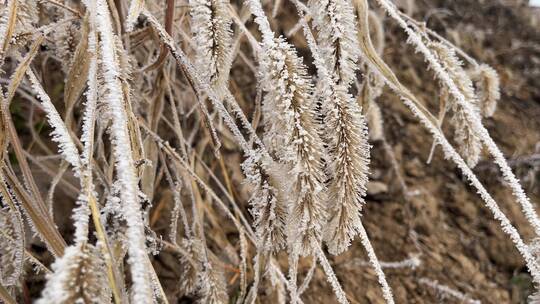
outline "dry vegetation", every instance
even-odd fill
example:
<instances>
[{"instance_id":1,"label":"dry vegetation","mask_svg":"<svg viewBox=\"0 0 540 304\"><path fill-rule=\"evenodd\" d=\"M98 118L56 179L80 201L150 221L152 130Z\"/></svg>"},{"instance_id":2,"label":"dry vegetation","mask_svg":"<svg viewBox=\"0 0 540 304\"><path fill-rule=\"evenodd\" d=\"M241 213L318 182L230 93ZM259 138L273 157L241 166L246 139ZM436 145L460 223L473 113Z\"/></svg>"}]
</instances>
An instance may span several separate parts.
<instances>
[{"instance_id":1,"label":"dry vegetation","mask_svg":"<svg viewBox=\"0 0 540 304\"><path fill-rule=\"evenodd\" d=\"M161 0L3 0L0 9L0 303L251 303L505 303L540 302L540 222L534 206L540 202L537 181L540 170L540 36L538 15L523 1L301 0Z\"/></svg>"}]
</instances>

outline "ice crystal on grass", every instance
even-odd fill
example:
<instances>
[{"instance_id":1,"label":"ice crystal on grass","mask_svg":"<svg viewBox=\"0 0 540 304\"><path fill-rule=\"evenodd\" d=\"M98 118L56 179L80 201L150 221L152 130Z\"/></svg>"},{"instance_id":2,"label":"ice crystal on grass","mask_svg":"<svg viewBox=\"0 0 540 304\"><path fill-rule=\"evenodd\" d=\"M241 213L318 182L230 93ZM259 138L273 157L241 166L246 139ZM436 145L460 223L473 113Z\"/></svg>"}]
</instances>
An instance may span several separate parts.
<instances>
[{"instance_id":1,"label":"ice crystal on grass","mask_svg":"<svg viewBox=\"0 0 540 304\"><path fill-rule=\"evenodd\" d=\"M128 126L128 119L124 104L124 97L121 83L119 78L121 74L120 67L116 53L116 44L107 3L103 0L96 0L94 6L91 2L88 9L95 10L95 14L92 19L100 36L100 57L106 92L104 97L112 118L111 130L113 142L113 149L116 161L116 170L122 189L120 196L122 200L122 211L127 221L127 232L129 261L133 282L133 300L137 302L148 302L152 297L152 292L149 284L148 265L148 258L144 241L144 228L138 193L139 193L134 160L132 154Z\"/></svg>"},{"instance_id":2,"label":"ice crystal on grass","mask_svg":"<svg viewBox=\"0 0 540 304\"><path fill-rule=\"evenodd\" d=\"M324 154L324 150L315 118L313 89L305 67L292 47L281 38L276 38L273 47L265 50L265 55L261 67L261 81L263 88L267 93L264 98L263 107L265 129L264 138L265 142L280 163L284 164L292 180L289 211L287 222L287 229L288 241L291 248L300 246L300 253L308 253L311 249L311 242L319 240L326 215L324 204L324 187L325 174L323 170L321 161Z\"/></svg>"},{"instance_id":3,"label":"ice crystal on grass","mask_svg":"<svg viewBox=\"0 0 540 304\"><path fill-rule=\"evenodd\" d=\"M332 203L329 207L330 217L329 222L325 229L324 238L329 247L329 251L333 254L339 254L348 248L354 236L358 234L358 228L361 224L360 213L364 200L368 178L369 167L369 153L368 134L366 122L355 100L341 86L337 86L332 93L326 114L326 120L329 132L325 135L329 141L329 152L331 156L329 166L329 174L332 179L329 186L329 196L328 201Z\"/></svg>"},{"instance_id":4,"label":"ice crystal on grass","mask_svg":"<svg viewBox=\"0 0 540 304\"><path fill-rule=\"evenodd\" d=\"M0 205L0 227L2 227L2 231L0 233L0 283L4 286L17 286L19 279L23 274L24 252L24 248L25 244L24 240L23 229L24 229L22 219L16 210L8 207ZM6 202L6 200L1 193L0 198L1 202Z\"/></svg>"},{"instance_id":5,"label":"ice crystal on grass","mask_svg":"<svg viewBox=\"0 0 540 304\"><path fill-rule=\"evenodd\" d=\"M474 130L472 124L465 112L466 111L455 99L451 98L448 107L453 111L450 122L454 128L454 139L462 156L470 167L474 168L479 161L482 145L480 138ZM457 57L454 51L441 43L433 43L431 46L444 68L468 102L470 107L480 116L480 109L474 92L473 83L463 68L462 63Z\"/></svg>"},{"instance_id":6,"label":"ice crystal on grass","mask_svg":"<svg viewBox=\"0 0 540 304\"><path fill-rule=\"evenodd\" d=\"M327 69L338 84L348 85L355 77L355 72L357 68L358 54L357 49L358 41L356 31L356 19L354 13L353 7L350 0L312 0L308 3L316 27L318 31L317 39L321 53L322 58L325 58L325 64Z\"/></svg>"},{"instance_id":7,"label":"ice crystal on grass","mask_svg":"<svg viewBox=\"0 0 540 304\"><path fill-rule=\"evenodd\" d=\"M475 83L477 95L479 99L483 117L491 117L495 113L499 99L501 98L500 87L500 80L496 71L491 67L486 64L481 64L470 71L471 78Z\"/></svg>"},{"instance_id":8,"label":"ice crystal on grass","mask_svg":"<svg viewBox=\"0 0 540 304\"><path fill-rule=\"evenodd\" d=\"M111 295L105 274L105 266L102 259L99 256L99 252L94 246L87 244L79 244L67 248L65 254L54 263L52 267L54 272L48 276L48 280L41 298L37 303L40 304L57 303L61 304L76 303L106 303L110 302Z\"/></svg>"},{"instance_id":9,"label":"ice crystal on grass","mask_svg":"<svg viewBox=\"0 0 540 304\"><path fill-rule=\"evenodd\" d=\"M47 93L43 89L33 72L29 71L28 76L33 89L36 91L38 97L41 101L48 118L50 124L53 128L52 136L53 140L59 144L59 149L63 156L74 168L75 173L79 175L81 165L79 153L78 149L75 145L64 122L51 101Z\"/></svg>"},{"instance_id":10,"label":"ice crystal on grass","mask_svg":"<svg viewBox=\"0 0 540 304\"><path fill-rule=\"evenodd\" d=\"M223 87L227 85L231 63L232 43L231 18L228 12L228 0L190 0L191 20L191 24L197 55L197 60L196 64L202 72L202 76L206 82L211 83L217 92L223 91Z\"/></svg>"}]
</instances>

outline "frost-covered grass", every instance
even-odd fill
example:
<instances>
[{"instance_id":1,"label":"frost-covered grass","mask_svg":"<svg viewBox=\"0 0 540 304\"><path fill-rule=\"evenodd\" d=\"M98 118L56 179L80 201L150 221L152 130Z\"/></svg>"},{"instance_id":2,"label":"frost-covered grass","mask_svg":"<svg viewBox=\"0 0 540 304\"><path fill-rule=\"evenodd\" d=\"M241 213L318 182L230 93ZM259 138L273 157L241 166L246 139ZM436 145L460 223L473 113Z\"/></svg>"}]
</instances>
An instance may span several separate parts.
<instances>
[{"instance_id":1,"label":"frost-covered grass","mask_svg":"<svg viewBox=\"0 0 540 304\"><path fill-rule=\"evenodd\" d=\"M302 295L309 285L317 266L324 272L339 304L350 302L328 258L346 252L354 241L362 244L387 304L395 301L383 269L420 266L420 259L380 263L361 218L369 177L371 140L386 142L378 98L386 87L396 94L432 135L433 153L439 145L445 157L461 170L522 256L535 283L540 285L540 269L535 255L473 171L485 149L499 167L504 181L539 238L540 222L532 204L481 120L494 114L500 96L498 75L493 68L481 63L404 13L388 0L290 0L299 21L294 28L305 40L313 61L306 62L288 37L280 36L272 27L284 1L244 0L241 7L226 0L154 1L52 1L8 0L1 4L0 33L0 67L10 80L0 93L1 202L0 221L0 300L15 304L23 295L20 281L25 263L34 265L34 271L47 271L47 280L38 303L142 303L167 302L178 295L166 294L152 260L163 251L175 253L174 269L182 274L178 294L191 296L202 303L254 303L273 293L276 302L303 303ZM383 13L403 31L408 41L425 60L440 89L440 111L437 117L402 83L381 57L385 46ZM26 161L35 158L54 160L58 170L49 169L52 180L45 200L33 168ZM45 266L27 249L33 241L24 230L28 225L56 260ZM15 125L10 103L29 103L30 139ZM420 283L461 300L477 303L464 294L426 278ZM50 131L46 136L33 129L32 118L42 110ZM70 214L74 237L65 229L60 230L54 219ZM299 262L311 259L309 274L299 277ZM46 85L62 79L60 94ZM62 187L68 198L55 196L55 188ZM445 134L440 126L450 123L453 134ZM254 94L247 93L241 86L256 85ZM223 270L232 270L236 274L227 282ZM392 155L394 169L399 166Z\"/></svg>"}]
</instances>

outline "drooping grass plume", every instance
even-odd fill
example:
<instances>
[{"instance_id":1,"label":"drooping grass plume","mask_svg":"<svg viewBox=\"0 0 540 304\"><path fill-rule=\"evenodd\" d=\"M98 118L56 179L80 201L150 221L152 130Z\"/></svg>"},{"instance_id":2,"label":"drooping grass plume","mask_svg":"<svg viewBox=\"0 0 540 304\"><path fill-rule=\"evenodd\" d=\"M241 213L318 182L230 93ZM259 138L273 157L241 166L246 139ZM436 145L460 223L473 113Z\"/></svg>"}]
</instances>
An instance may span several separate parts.
<instances>
[{"instance_id":1,"label":"drooping grass plume","mask_svg":"<svg viewBox=\"0 0 540 304\"><path fill-rule=\"evenodd\" d=\"M454 128L454 138L460 153L470 167L474 168L479 161L482 148L482 144L480 138L474 130L472 124L467 116L463 107L452 98L451 98L447 107L451 109L453 113L450 119L450 122ZM463 68L462 64L456 56L455 52L441 43L433 43L429 46L431 47L445 69L468 102L471 109L480 114L478 102L474 93L473 83Z\"/></svg>"},{"instance_id":2,"label":"drooping grass plume","mask_svg":"<svg viewBox=\"0 0 540 304\"><path fill-rule=\"evenodd\" d=\"M290 285L292 303L296 303L296 283L298 256L310 254L314 246L320 243L322 230L326 217L324 190L325 175L321 162L324 150L315 118L312 87L305 67L293 48L282 37L274 39L273 44L265 44L261 54L262 58L260 82L265 93L262 110L265 129L263 140L273 155L282 165L286 173L283 178L292 180L284 191L289 194L278 198L285 201L287 212L286 223L287 227L286 232L289 251Z\"/></svg>"},{"instance_id":3,"label":"drooping grass plume","mask_svg":"<svg viewBox=\"0 0 540 304\"><path fill-rule=\"evenodd\" d=\"M263 252L279 251L285 247L285 227L286 207L283 200L279 193L283 193L284 189L279 188L281 185L279 180L280 176L276 174L278 170L268 172L262 168L261 163L265 162L262 157L260 152L254 151L242 164L243 171L246 176L246 182L253 186L253 193L250 199L251 211L254 221L255 232L257 237L259 249ZM269 166L277 167L277 164L273 163ZM265 163L264 167L268 167L268 163Z\"/></svg>"},{"instance_id":4,"label":"drooping grass plume","mask_svg":"<svg viewBox=\"0 0 540 304\"><path fill-rule=\"evenodd\" d=\"M85 243L74 246L68 247L64 255L53 264L52 268L54 273L49 275L47 283L43 292L42 297L37 303L39 304L56 303L110 303L111 294L105 274L105 265L99 255L99 250L91 245Z\"/></svg>"},{"instance_id":5,"label":"drooping grass plume","mask_svg":"<svg viewBox=\"0 0 540 304\"><path fill-rule=\"evenodd\" d=\"M324 37L326 29L319 27L318 39L322 42L321 46L316 45L310 36L309 30L305 30L311 50L314 55L317 68L324 86L321 90L324 94L322 98L326 123L330 126L324 136L328 143L329 161L329 176L331 180L329 186L329 220L324 232L324 239L328 246L331 253L338 254L342 252L349 246L352 239L358 232L357 228L361 225L360 216L368 178L369 152L369 145L367 141L367 126L363 115L356 102L348 92L348 84L346 80L352 80L352 75L348 77L335 76L335 66L343 70L342 75L351 74L355 68L347 68L346 63L350 64L356 60L349 58L349 54L346 50L349 44L357 41L355 19L350 20L351 15L345 14L341 19L324 10L325 7L313 3L312 11L316 14L320 14L319 19L326 14L335 19L331 24L337 27L336 31L346 28L343 39L341 34L335 35L339 40L335 44L336 51L330 53L333 61L343 64L331 66L330 70L323 59L328 42ZM351 3L338 1L328 1L327 5L328 9L348 7Z\"/></svg>"},{"instance_id":6,"label":"drooping grass plume","mask_svg":"<svg viewBox=\"0 0 540 304\"><path fill-rule=\"evenodd\" d=\"M336 254L340 253L349 246L351 239L358 233L354 231L360 222L360 213L368 177L369 153L369 145L367 141L367 128L365 120L356 102L348 92L347 85L339 85L340 79L336 78L332 79L324 60L322 54L310 31L305 27L304 32L313 55L323 87L321 90L326 122L331 126L324 135L329 145L328 151L330 156L329 163L329 177L331 177L328 201L333 203L329 206L329 224L325 228L325 240L329 246L330 252ZM356 25L355 20L349 21L345 18L343 28L350 24ZM351 29L356 41L356 29ZM337 52L332 56L339 56Z\"/></svg>"},{"instance_id":7,"label":"drooping grass plume","mask_svg":"<svg viewBox=\"0 0 540 304\"><path fill-rule=\"evenodd\" d=\"M487 117L492 117L496 110L498 101L501 97L500 86L500 80L496 70L486 64L481 64L470 71L470 77L475 82L477 97L480 102L482 116Z\"/></svg>"},{"instance_id":8,"label":"drooping grass plume","mask_svg":"<svg viewBox=\"0 0 540 304\"><path fill-rule=\"evenodd\" d=\"M340 254L349 247L352 240L358 233L358 228L361 224L360 214L364 200L368 178L369 167L369 149L367 125L364 117L355 100L340 86L336 86L333 90L328 101L332 103L325 114L328 130L333 130L325 135L329 141L328 149L331 156L329 166L329 174L332 179L329 186L329 222L325 229L324 238L329 247L329 251L333 254Z\"/></svg>"},{"instance_id":9,"label":"drooping grass plume","mask_svg":"<svg viewBox=\"0 0 540 304\"><path fill-rule=\"evenodd\" d=\"M310 81L305 67L292 47L282 38L276 38L271 49L264 49L265 56L261 66L261 83L266 93L263 102L263 119L265 126L264 141L278 161L284 165L291 177L292 183L287 223L287 229L288 241L291 248L299 246L299 253L309 254L314 240L319 240L326 214L324 206L325 175L323 171L321 161L324 153L324 149L315 118L313 93Z\"/></svg>"},{"instance_id":10,"label":"drooping grass plume","mask_svg":"<svg viewBox=\"0 0 540 304\"><path fill-rule=\"evenodd\" d=\"M341 84L347 86L355 77L355 72L357 68L358 55L357 48L358 42L356 34L356 20L354 14L353 7L350 0L327 0L319 1L313 0L308 3L313 18L314 24L318 31L317 41L321 52L321 56L325 59L325 65L331 76L337 84Z\"/></svg>"},{"instance_id":11,"label":"drooping grass plume","mask_svg":"<svg viewBox=\"0 0 540 304\"><path fill-rule=\"evenodd\" d=\"M323 95L321 99L324 101L332 101L331 95L336 93L331 89L340 88L339 84L328 88L334 82L331 78L329 73L326 68L323 59L320 54L317 44L307 24L303 19L302 6L300 2L294 2L297 6L308 44L314 58L314 62L317 68L318 74L321 80L321 91ZM370 262L376 271L378 279L382 289L385 300L389 303L393 303L393 296L391 291L376 255L361 221L357 221L354 233L359 232L362 243L368 254ZM341 295L340 286L338 282L333 280L334 274L327 270L327 276L333 287L336 295L341 301L348 302ZM363 163L362 159L365 160L369 157L369 153L357 155L357 160L360 160L359 164ZM356 126L351 130L345 131L353 134L363 134L358 128L362 126ZM367 167L366 171L360 172L357 176L359 182L363 182L363 175L367 176ZM323 255L319 254L318 256L324 269L329 269L323 266L327 263L322 259ZM363 143L365 148L370 147L367 143L367 138L361 138ZM368 33L368 27L367 23L362 28L364 29L363 33ZM363 121L363 117L360 113L354 117ZM332 109L331 107L336 105L336 103L327 104L327 109ZM353 102L352 108L358 111L357 104ZM362 199L361 193L356 193L356 198ZM354 216L343 219L355 220L358 219ZM334 211L339 211L339 206L334 205ZM361 206L351 206L359 211ZM367 15L359 13L360 16L365 16L365 20L367 21ZM362 184L358 190L362 192ZM360 34L363 31L359 31L359 37L363 38ZM358 170L358 167L352 167L352 169ZM326 233L333 232L330 230L326 230ZM345 247L345 242L340 244ZM366 41L369 42L369 34ZM336 225L341 222L335 221ZM366 6L367 8L367 3L362 2ZM362 137L366 137L365 132ZM365 129L365 120L363 125ZM330 216L330 221L333 219ZM366 39L360 39L362 41ZM338 147L341 149L344 147ZM338 212L336 215L340 215Z\"/></svg>"},{"instance_id":12,"label":"drooping grass plume","mask_svg":"<svg viewBox=\"0 0 540 304\"><path fill-rule=\"evenodd\" d=\"M1 186L0 197L3 204L9 204L8 206L0 205L0 227L2 227L0 234L0 284L5 287L11 287L19 285L19 278L23 275L25 242L24 234L24 225L20 214L12 200L10 193L5 193L7 189Z\"/></svg>"},{"instance_id":13,"label":"drooping grass plume","mask_svg":"<svg viewBox=\"0 0 540 304\"><path fill-rule=\"evenodd\" d=\"M206 82L211 83L216 91L220 92L227 84L232 57L232 41L231 18L228 12L228 6L229 4L227 0L190 0L191 25L196 49L196 64L202 72L202 76Z\"/></svg>"}]
</instances>

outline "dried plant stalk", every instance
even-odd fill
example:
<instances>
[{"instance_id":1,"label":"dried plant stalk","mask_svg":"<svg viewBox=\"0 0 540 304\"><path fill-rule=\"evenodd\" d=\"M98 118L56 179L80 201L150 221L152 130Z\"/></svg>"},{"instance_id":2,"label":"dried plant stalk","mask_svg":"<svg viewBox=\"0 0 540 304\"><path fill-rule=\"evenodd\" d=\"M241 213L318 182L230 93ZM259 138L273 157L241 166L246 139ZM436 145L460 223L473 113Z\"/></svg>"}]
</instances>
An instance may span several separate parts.
<instances>
[{"instance_id":1,"label":"dried plant stalk","mask_svg":"<svg viewBox=\"0 0 540 304\"><path fill-rule=\"evenodd\" d=\"M139 17L142 12L144 8L145 2L144 0L132 0L130 3L129 10L125 26L127 31L129 32L133 30L138 17Z\"/></svg>"},{"instance_id":2,"label":"dried plant stalk","mask_svg":"<svg viewBox=\"0 0 540 304\"><path fill-rule=\"evenodd\" d=\"M108 10L108 6L104 0L88 1L87 6L91 12L96 11L90 18L101 38L100 45L100 53L103 75L105 82L105 88L107 92L105 96L109 110L113 117L112 124L113 150L116 160L117 175L123 189L121 196L124 207L122 211L127 221L128 228L126 232L128 240L129 264L130 264L133 283L133 301L141 303L151 301L152 295L147 267L148 267L144 231L138 195L139 191L136 178L137 174L131 148L125 153L127 147L131 147L131 142L129 137L128 122L122 84L120 80L120 67L117 57L117 46L112 29L111 19Z\"/></svg>"},{"instance_id":3,"label":"dried plant stalk","mask_svg":"<svg viewBox=\"0 0 540 304\"><path fill-rule=\"evenodd\" d=\"M7 193L5 187L1 187L0 194L0 198L4 204L7 202L7 206L0 206L0 227L2 227L2 232L0 235L0 284L6 287L13 286L17 286L20 278L23 274L25 246L24 229L22 218L15 204L12 199L12 194Z\"/></svg>"}]
</instances>

